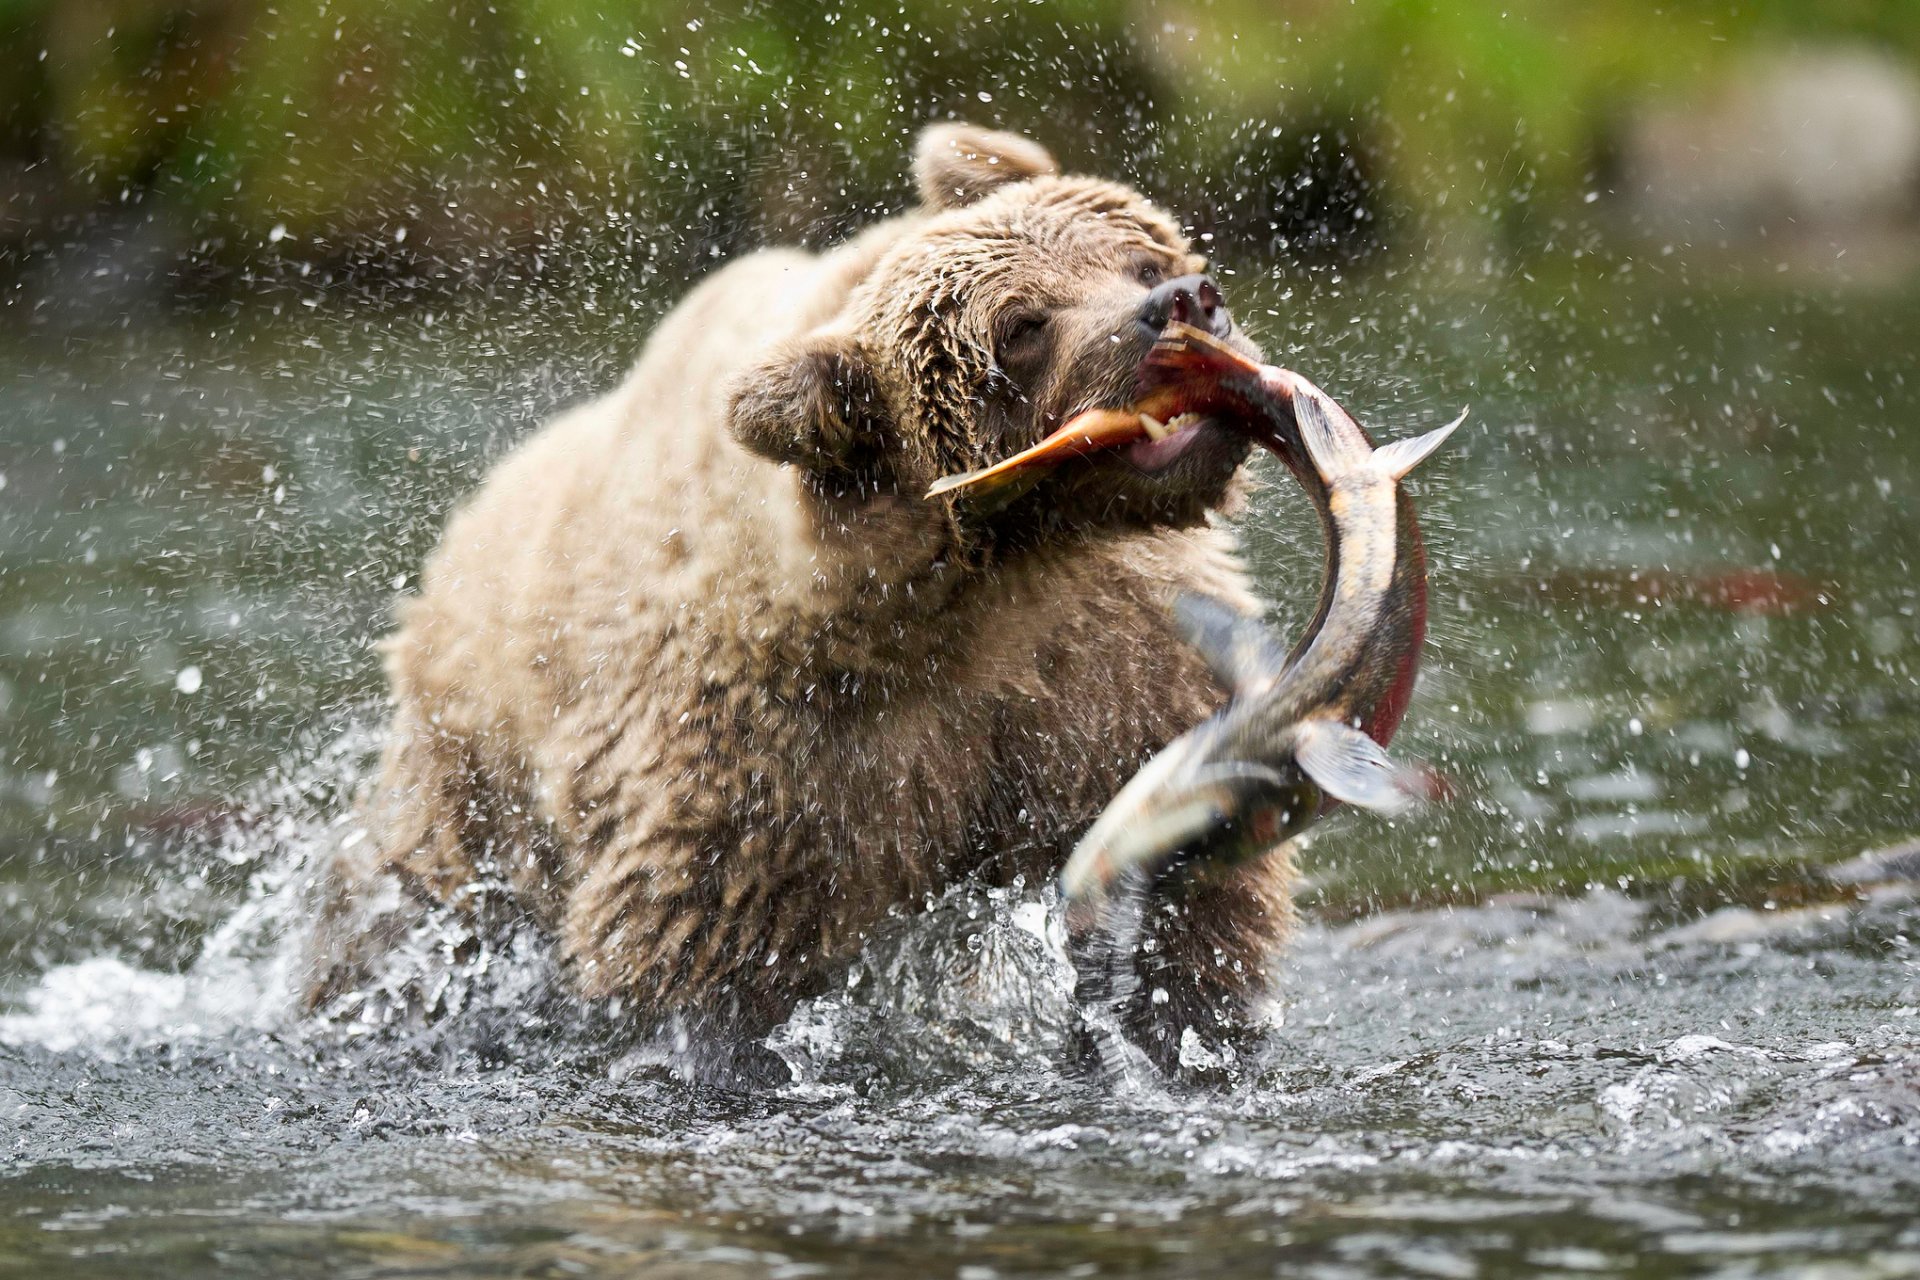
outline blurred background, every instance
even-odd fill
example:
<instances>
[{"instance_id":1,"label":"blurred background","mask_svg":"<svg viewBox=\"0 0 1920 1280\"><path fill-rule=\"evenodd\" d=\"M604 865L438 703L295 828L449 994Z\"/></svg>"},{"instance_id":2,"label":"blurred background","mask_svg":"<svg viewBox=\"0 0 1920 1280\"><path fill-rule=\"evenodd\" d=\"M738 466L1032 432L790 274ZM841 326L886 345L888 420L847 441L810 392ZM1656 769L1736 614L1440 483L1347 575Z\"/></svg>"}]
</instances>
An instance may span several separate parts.
<instances>
[{"instance_id":1,"label":"blurred background","mask_svg":"<svg viewBox=\"0 0 1920 1280\"><path fill-rule=\"evenodd\" d=\"M1440 606L1409 749L1442 760L1464 800L1414 833L1342 823L1308 857L1327 910L1603 883L1685 907L1821 893L1820 866L1916 835L1913 355L1920 331L1920 8L1868 2L1351 4L1254 0L701 5L634 0L0 0L0 945L21 973L108 942L165 960L189 946L242 872L195 851L197 835L243 819L245 794L269 771L318 794L352 790L359 765L305 769L345 726L379 724L376 640L454 500L550 410L617 381L660 312L716 262L775 239L821 244L907 203L910 138L926 120L958 116L1031 133L1075 169L1127 177L1175 211L1219 263L1237 314L1266 345L1393 435L1473 404L1477 428L1423 486ZM1299 626L1317 571L1316 535L1282 482L1243 529L1283 626Z\"/></svg>"},{"instance_id":2,"label":"blurred background","mask_svg":"<svg viewBox=\"0 0 1920 1280\"><path fill-rule=\"evenodd\" d=\"M1494 251L1518 260L1579 249L1591 234L1670 237L1687 250L1734 250L1771 240L1775 255L1829 256L1832 239L1910 232L1920 180L1920 13L1873 1L1629 4L1040 0L1017 3L666 4L539 0L270 4L244 0L7 0L0 21L0 245L12 312L136 299L203 302L288 279L445 290L583 265L680 274L770 236L828 238L904 199L901 154L919 121L956 114L1029 131L1084 168L1126 175L1251 252L1342 257Z\"/></svg>"}]
</instances>

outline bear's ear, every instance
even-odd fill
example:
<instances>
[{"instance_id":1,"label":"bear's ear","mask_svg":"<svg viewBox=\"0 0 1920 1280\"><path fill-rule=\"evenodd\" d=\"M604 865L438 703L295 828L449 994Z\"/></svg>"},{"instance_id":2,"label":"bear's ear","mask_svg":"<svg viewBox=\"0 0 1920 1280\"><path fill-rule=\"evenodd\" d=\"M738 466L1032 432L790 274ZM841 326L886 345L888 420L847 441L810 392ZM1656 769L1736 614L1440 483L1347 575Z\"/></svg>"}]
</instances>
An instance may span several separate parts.
<instances>
[{"instance_id":1,"label":"bear's ear","mask_svg":"<svg viewBox=\"0 0 1920 1280\"><path fill-rule=\"evenodd\" d=\"M728 418L731 431L744 448L771 460L819 472L858 468L876 452L888 415L870 359L858 340L847 334L817 333L776 347L767 357L737 377L730 392Z\"/></svg>"},{"instance_id":2,"label":"bear's ear","mask_svg":"<svg viewBox=\"0 0 1920 1280\"><path fill-rule=\"evenodd\" d=\"M923 204L933 210L958 208L974 202L998 186L1058 172L1058 165L1046 150L1030 140L1011 133L992 131L959 122L930 125L921 133L916 148L914 171Z\"/></svg>"}]
</instances>

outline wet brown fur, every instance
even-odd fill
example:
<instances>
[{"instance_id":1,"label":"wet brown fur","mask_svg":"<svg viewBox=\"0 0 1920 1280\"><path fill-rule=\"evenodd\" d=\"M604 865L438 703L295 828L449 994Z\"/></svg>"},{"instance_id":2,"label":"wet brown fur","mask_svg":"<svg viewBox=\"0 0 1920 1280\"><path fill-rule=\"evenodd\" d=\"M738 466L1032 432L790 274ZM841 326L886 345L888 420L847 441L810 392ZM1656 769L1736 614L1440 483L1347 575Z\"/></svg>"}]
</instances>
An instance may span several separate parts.
<instances>
[{"instance_id":1,"label":"wet brown fur","mask_svg":"<svg viewBox=\"0 0 1920 1280\"><path fill-rule=\"evenodd\" d=\"M875 923L968 875L1044 882L1104 804L1149 754L1212 711L1222 696L1170 626L1165 603L1182 586L1252 603L1228 536L1208 523L1208 510L1232 501L1241 454L1205 459L1159 483L1089 467L988 521L919 498L932 478L1006 455L1090 401L1123 402L1140 350L1112 340L1144 295L1147 268L1177 274L1198 265L1171 220L1124 186L1063 176L1032 142L958 125L923 134L916 163L923 205L821 255L775 248L738 260L703 283L661 322L623 385L562 415L508 457L452 519L385 651L395 706L390 740L367 815L371 839L334 869L332 903L315 945L314 1000L359 979L384 936L365 910L383 881L462 910L490 877L553 933L580 992L622 996L646 1018L717 1018L748 1032L767 1027L850 958ZM1282 855L1166 902L1144 952L1135 1031L1169 1053L1186 1025L1232 1022L1261 990L1289 919L1290 867ZM994 361L1011 309L1039 307L1050 317L1041 343Z\"/></svg>"}]
</instances>

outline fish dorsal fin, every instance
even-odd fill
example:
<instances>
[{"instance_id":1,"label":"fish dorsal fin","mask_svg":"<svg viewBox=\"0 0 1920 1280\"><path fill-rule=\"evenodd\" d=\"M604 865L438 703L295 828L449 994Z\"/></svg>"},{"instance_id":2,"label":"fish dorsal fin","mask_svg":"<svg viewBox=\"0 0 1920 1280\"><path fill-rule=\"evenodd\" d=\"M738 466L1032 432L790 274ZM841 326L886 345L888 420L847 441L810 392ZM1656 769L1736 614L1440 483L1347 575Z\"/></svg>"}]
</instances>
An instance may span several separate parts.
<instances>
[{"instance_id":1,"label":"fish dorsal fin","mask_svg":"<svg viewBox=\"0 0 1920 1280\"><path fill-rule=\"evenodd\" d=\"M1361 429L1340 405L1315 385L1296 374L1294 378L1293 414L1308 456L1322 480L1328 483L1364 464L1372 452Z\"/></svg>"},{"instance_id":2,"label":"fish dorsal fin","mask_svg":"<svg viewBox=\"0 0 1920 1280\"><path fill-rule=\"evenodd\" d=\"M1261 619L1240 612L1221 598L1186 590L1175 601L1174 617L1182 636L1206 660L1217 682L1229 693L1242 694L1268 684L1285 669L1287 654L1272 638Z\"/></svg>"},{"instance_id":3,"label":"fish dorsal fin","mask_svg":"<svg viewBox=\"0 0 1920 1280\"><path fill-rule=\"evenodd\" d=\"M1379 744L1357 729L1335 720L1315 719L1301 722L1296 729L1295 758L1302 771L1328 794L1341 801L1390 815L1408 810L1425 798L1419 775L1396 764Z\"/></svg>"},{"instance_id":4,"label":"fish dorsal fin","mask_svg":"<svg viewBox=\"0 0 1920 1280\"><path fill-rule=\"evenodd\" d=\"M1466 419L1468 410L1464 409L1451 423L1420 436L1391 443L1375 451L1374 462L1397 482L1439 448L1459 427Z\"/></svg>"}]
</instances>

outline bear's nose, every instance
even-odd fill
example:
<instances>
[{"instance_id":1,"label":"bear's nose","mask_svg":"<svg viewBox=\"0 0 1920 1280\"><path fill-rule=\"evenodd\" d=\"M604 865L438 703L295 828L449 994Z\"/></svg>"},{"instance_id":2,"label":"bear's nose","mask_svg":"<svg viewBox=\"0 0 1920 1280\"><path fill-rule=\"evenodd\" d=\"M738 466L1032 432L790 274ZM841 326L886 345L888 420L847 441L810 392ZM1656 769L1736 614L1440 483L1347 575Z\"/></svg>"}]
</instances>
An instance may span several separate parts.
<instances>
[{"instance_id":1,"label":"bear's nose","mask_svg":"<svg viewBox=\"0 0 1920 1280\"><path fill-rule=\"evenodd\" d=\"M1205 330L1219 337L1226 337L1232 329L1232 320L1219 287L1209 276L1196 274L1167 280L1151 290L1140 310L1137 320L1152 338L1157 338L1169 323L1180 322Z\"/></svg>"}]
</instances>

